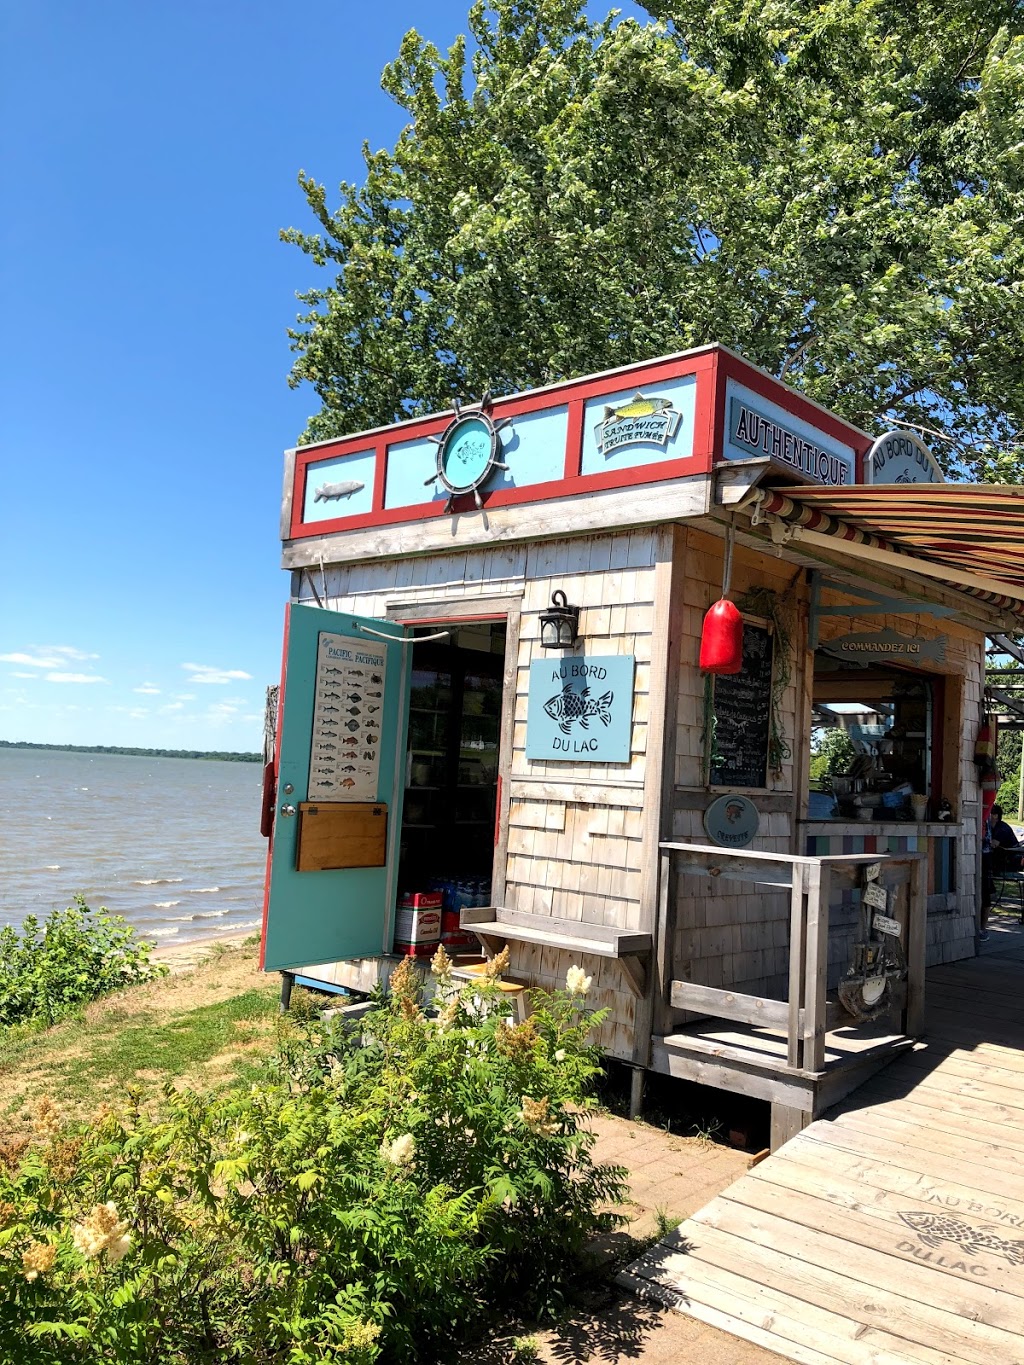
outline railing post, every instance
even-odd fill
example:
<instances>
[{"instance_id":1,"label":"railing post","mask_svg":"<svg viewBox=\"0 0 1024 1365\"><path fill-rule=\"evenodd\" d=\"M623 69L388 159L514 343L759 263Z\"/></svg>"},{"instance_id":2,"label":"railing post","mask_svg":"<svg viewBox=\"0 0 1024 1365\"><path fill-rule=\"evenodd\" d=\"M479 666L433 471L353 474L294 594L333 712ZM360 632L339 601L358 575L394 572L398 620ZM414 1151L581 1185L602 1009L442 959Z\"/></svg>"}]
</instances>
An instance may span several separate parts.
<instances>
[{"instance_id":1,"label":"railing post","mask_svg":"<svg viewBox=\"0 0 1024 1365\"><path fill-rule=\"evenodd\" d=\"M925 1032L925 976L927 937L926 887L926 860L919 857L911 860L908 893L907 963L908 971L905 1022L905 1033L911 1037L919 1037Z\"/></svg>"},{"instance_id":2,"label":"railing post","mask_svg":"<svg viewBox=\"0 0 1024 1365\"><path fill-rule=\"evenodd\" d=\"M829 866L816 862L805 866L805 882L807 894L806 935L806 966L804 990L803 1066L805 1070L818 1071L824 1070L829 914L829 901L831 874Z\"/></svg>"},{"instance_id":3,"label":"railing post","mask_svg":"<svg viewBox=\"0 0 1024 1365\"><path fill-rule=\"evenodd\" d=\"M787 1062L790 1067L797 1068L801 1065L801 1009L803 1001L804 964L803 960L805 943L804 928L804 866L795 862L792 867L791 912L790 919L788 1017Z\"/></svg>"}]
</instances>

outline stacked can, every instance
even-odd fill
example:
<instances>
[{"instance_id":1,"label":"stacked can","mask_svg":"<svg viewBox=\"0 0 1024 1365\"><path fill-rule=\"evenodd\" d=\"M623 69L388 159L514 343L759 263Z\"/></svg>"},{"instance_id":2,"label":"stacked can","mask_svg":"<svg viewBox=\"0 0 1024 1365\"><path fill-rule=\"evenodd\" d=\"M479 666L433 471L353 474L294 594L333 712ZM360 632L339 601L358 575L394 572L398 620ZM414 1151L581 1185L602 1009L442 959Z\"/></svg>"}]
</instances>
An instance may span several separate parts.
<instances>
[{"instance_id":1,"label":"stacked can","mask_svg":"<svg viewBox=\"0 0 1024 1365\"><path fill-rule=\"evenodd\" d=\"M461 911L466 908L485 907L490 903L490 880L485 878L449 877L438 877L431 882L431 888L442 895L441 940L445 946L458 952L475 952L479 950L479 941L471 931L462 928L460 921Z\"/></svg>"}]
</instances>

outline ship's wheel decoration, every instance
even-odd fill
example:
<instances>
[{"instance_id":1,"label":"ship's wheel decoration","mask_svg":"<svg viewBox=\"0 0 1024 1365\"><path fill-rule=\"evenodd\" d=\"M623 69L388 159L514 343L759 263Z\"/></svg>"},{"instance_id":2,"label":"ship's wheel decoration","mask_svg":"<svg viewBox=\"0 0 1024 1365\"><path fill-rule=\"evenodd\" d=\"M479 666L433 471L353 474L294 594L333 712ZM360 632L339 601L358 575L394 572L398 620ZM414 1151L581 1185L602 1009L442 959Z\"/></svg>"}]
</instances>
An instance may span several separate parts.
<instances>
[{"instance_id":1,"label":"ship's wheel decoration","mask_svg":"<svg viewBox=\"0 0 1024 1365\"><path fill-rule=\"evenodd\" d=\"M463 409L457 400L453 403L455 416L441 435L427 438L438 445L436 471L424 484L440 483L450 494L444 511L451 512L456 498L472 493L478 510L483 508L480 490L495 470L507 470L508 466L498 458L502 451L499 432L512 423L510 418L493 421L490 414L492 403L491 395L487 391L476 408Z\"/></svg>"}]
</instances>

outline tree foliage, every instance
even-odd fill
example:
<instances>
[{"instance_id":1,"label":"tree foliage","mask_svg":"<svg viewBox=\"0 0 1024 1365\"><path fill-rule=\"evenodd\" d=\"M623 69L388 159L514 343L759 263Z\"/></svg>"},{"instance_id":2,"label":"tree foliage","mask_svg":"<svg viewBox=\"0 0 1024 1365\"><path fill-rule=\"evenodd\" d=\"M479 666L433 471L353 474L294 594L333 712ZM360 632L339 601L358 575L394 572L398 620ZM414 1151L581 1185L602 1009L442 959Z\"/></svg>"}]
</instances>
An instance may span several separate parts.
<instances>
[{"instance_id":1,"label":"tree foliage","mask_svg":"<svg viewBox=\"0 0 1024 1365\"><path fill-rule=\"evenodd\" d=\"M293 384L312 382L323 405L303 439L320 439L448 405L454 397L516 390L715 341L729 345L861 426L878 431L894 416L941 431L947 465L965 477L1010 478L1024 454L1024 65L1024 10L1018 0L688 0L645 0L650 19L589 21L577 0L478 0L469 11L468 32L443 52L411 30L382 82L410 119L393 150L365 151L366 180L341 186L336 208L322 185L303 172L299 179L320 230L283 232L333 277L300 298L309 306L293 333Z\"/></svg>"}]
</instances>

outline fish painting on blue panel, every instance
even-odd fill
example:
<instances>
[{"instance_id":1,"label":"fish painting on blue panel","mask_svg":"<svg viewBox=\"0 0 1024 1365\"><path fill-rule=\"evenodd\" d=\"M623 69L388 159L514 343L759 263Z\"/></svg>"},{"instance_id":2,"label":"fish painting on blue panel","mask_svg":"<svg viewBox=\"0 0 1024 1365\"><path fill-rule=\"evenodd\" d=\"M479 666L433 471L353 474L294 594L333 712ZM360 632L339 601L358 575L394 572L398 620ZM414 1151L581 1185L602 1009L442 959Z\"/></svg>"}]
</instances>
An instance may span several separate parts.
<instances>
[{"instance_id":1,"label":"fish painting on blue panel","mask_svg":"<svg viewBox=\"0 0 1024 1365\"><path fill-rule=\"evenodd\" d=\"M696 377L689 375L619 392L600 395L587 401L585 409L581 473L589 475L688 458L693 453Z\"/></svg>"},{"instance_id":2,"label":"fish painting on blue panel","mask_svg":"<svg viewBox=\"0 0 1024 1365\"><path fill-rule=\"evenodd\" d=\"M302 520L306 524L367 513L371 510L375 463L375 452L371 450L312 462L306 470Z\"/></svg>"},{"instance_id":3,"label":"fish painting on blue panel","mask_svg":"<svg viewBox=\"0 0 1024 1365\"><path fill-rule=\"evenodd\" d=\"M634 656L610 656L596 657L570 656L537 660L531 664L527 720L526 757L533 760L606 763L629 762L635 666Z\"/></svg>"}]
</instances>

